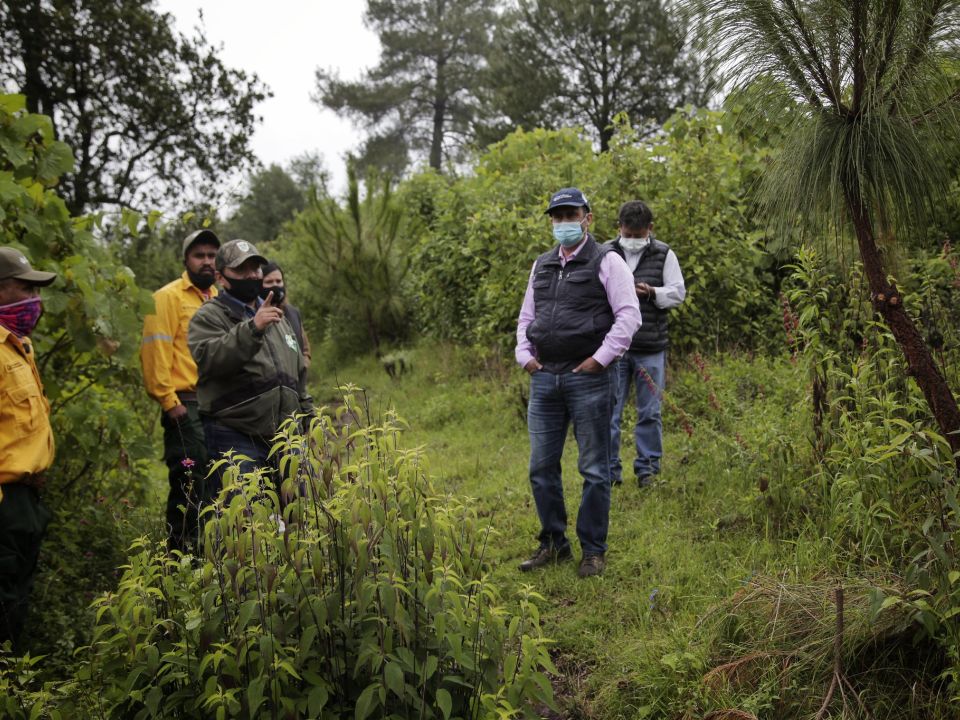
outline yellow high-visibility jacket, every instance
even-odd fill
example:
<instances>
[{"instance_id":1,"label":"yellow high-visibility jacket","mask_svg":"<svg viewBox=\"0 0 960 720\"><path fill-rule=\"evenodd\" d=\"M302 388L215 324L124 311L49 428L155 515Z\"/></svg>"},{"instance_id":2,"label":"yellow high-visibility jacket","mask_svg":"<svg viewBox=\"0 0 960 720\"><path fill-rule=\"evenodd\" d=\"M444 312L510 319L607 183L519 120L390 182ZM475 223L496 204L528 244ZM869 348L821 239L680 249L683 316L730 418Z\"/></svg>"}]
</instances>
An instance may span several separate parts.
<instances>
[{"instance_id":1,"label":"yellow high-visibility jacket","mask_svg":"<svg viewBox=\"0 0 960 720\"><path fill-rule=\"evenodd\" d=\"M140 356L144 380L148 394L159 402L164 411L169 410L180 403L176 392L195 392L199 372L187 346L189 323L196 311L206 299L202 291L191 283L185 271L180 278L169 283L154 293L155 313L145 317ZM215 297L217 293L216 287L210 287L210 298Z\"/></svg>"},{"instance_id":2,"label":"yellow high-visibility jacket","mask_svg":"<svg viewBox=\"0 0 960 720\"><path fill-rule=\"evenodd\" d=\"M19 338L4 327L0 325L0 485L20 480L24 475L45 472L52 464L54 457L54 439L49 419L50 405L44 393L34 357L34 350L29 338Z\"/></svg>"}]
</instances>

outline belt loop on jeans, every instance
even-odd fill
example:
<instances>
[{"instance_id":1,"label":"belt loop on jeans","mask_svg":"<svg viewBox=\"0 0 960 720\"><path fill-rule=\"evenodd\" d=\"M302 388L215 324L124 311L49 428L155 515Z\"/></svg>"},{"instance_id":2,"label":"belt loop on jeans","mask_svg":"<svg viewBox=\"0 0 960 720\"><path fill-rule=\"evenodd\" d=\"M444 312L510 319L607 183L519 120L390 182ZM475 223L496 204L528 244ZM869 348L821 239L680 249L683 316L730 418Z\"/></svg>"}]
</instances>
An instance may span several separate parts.
<instances>
[{"instance_id":1,"label":"belt loop on jeans","mask_svg":"<svg viewBox=\"0 0 960 720\"><path fill-rule=\"evenodd\" d=\"M194 391L177 391L177 395L179 400L183 403L190 402L197 402L197 393Z\"/></svg>"}]
</instances>

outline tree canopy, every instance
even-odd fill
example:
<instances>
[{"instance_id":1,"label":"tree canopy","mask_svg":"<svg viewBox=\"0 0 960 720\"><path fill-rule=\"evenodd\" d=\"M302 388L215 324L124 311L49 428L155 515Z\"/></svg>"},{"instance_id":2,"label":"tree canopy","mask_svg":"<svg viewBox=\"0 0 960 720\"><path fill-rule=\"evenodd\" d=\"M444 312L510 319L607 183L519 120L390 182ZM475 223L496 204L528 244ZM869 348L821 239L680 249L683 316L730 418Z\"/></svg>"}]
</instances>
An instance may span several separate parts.
<instances>
[{"instance_id":1,"label":"tree canopy","mask_svg":"<svg viewBox=\"0 0 960 720\"><path fill-rule=\"evenodd\" d=\"M342 81L335 71L317 69L317 89L314 99L321 105L361 120L370 133L360 159L360 167L374 165L396 175L406 167L411 151L427 151L431 168L441 169L445 159L456 158L459 150L472 140L472 131L478 115L482 76L478 71L483 65L493 23L496 17L494 0L369 0L365 17L367 24L379 34L382 50L381 62L357 81Z\"/></svg>"},{"instance_id":2,"label":"tree canopy","mask_svg":"<svg viewBox=\"0 0 960 720\"><path fill-rule=\"evenodd\" d=\"M783 150L764 176L765 204L771 219L785 227L801 221L818 232L831 227L854 235L875 311L886 321L953 452L960 453L960 410L944 376L904 304L904 298L894 278L888 251L906 234L923 232L932 207L948 185L951 171L943 162L960 138L960 78L955 71L960 42L960 4L950 0L900 2L828 0L800 4L786 0L693 0L690 5L705 18L706 39L716 55L724 58L734 83L752 86L756 110L780 117L788 131Z\"/></svg>"},{"instance_id":3,"label":"tree canopy","mask_svg":"<svg viewBox=\"0 0 960 720\"><path fill-rule=\"evenodd\" d=\"M619 0L585 3L568 0L521 0L516 10L508 14L499 31L490 62L492 103L506 126L553 128L578 124L588 128L605 152L614 133L614 116L624 111L636 126L645 122L662 123L675 109L694 97L697 75L696 66L686 49L683 30L661 0Z\"/></svg>"},{"instance_id":4,"label":"tree canopy","mask_svg":"<svg viewBox=\"0 0 960 720\"><path fill-rule=\"evenodd\" d=\"M243 167L253 159L249 143L257 119L253 109L268 93L256 76L226 67L200 31L188 38L174 30L171 15L157 11L155 0L119 0L107 3L90 0L14 0L0 4L0 85L17 87L26 97L28 110L51 117L57 137L72 147L77 159L73 171L64 178L62 191L71 214L106 205L136 206L174 200L186 190L202 183L206 196L216 196L219 176Z\"/></svg>"}]
</instances>

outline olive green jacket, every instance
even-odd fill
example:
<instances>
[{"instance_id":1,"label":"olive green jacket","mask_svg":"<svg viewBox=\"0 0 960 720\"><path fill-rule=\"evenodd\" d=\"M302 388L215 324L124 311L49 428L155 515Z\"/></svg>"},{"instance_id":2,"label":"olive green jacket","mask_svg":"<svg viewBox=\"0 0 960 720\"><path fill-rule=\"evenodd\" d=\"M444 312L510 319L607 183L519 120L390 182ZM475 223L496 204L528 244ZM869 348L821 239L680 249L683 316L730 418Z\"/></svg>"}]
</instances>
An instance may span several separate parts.
<instances>
[{"instance_id":1,"label":"olive green jacket","mask_svg":"<svg viewBox=\"0 0 960 720\"><path fill-rule=\"evenodd\" d=\"M259 332L241 303L221 292L215 299L201 305L191 320L188 333L188 348L198 368L197 396L200 413L211 417L233 429L269 440L273 437L284 420L298 413L313 414L313 402L306 389L306 367L293 330L286 319L268 326L263 333Z\"/></svg>"}]
</instances>

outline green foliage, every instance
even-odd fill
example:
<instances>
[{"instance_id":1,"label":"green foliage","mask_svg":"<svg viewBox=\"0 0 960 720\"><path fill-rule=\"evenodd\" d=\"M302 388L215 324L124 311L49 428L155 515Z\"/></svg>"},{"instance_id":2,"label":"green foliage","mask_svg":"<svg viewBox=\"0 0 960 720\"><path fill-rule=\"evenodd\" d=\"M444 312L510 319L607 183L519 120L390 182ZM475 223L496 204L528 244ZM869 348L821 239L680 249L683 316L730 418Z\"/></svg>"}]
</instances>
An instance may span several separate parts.
<instances>
[{"instance_id":1,"label":"green foliage","mask_svg":"<svg viewBox=\"0 0 960 720\"><path fill-rule=\"evenodd\" d=\"M85 605L76 598L101 589L123 556L115 541L125 542L122 525L114 524L112 512L97 519L91 505L102 495L112 504L124 496L135 502L143 498L153 450L150 425L143 420L147 402L140 390L138 352L142 313L153 307L149 293L138 288L130 270L118 264L92 236L96 218L72 219L63 200L52 190L60 174L71 169L72 157L68 147L55 139L50 119L24 112L23 96L0 96L0 244L22 248L35 267L58 273L57 282L42 291L45 313L33 337L46 394L49 399L57 453L55 463L48 474L45 501L57 515L50 528L43 556L41 586L50 591L38 593L32 624L26 634L34 644L64 660L88 627ZM80 525L97 521L96 528Z\"/></svg>"},{"instance_id":2,"label":"green foliage","mask_svg":"<svg viewBox=\"0 0 960 720\"><path fill-rule=\"evenodd\" d=\"M70 683L43 682L39 668L44 656L31 656L13 657L0 654L0 715L7 720L61 720L76 717L74 704L70 697L72 687Z\"/></svg>"},{"instance_id":3,"label":"green foliage","mask_svg":"<svg viewBox=\"0 0 960 720\"><path fill-rule=\"evenodd\" d=\"M323 106L361 120L371 133L362 154L361 171L371 166L391 174L400 174L407 166L409 150L427 152L430 166L439 171L448 159L455 159L469 141L483 88L478 70L488 49L491 27L496 18L493 0L450 0L440 3L417 0L368 0L364 21L378 34L383 51L380 63L357 81L343 81L335 71L317 70L317 93L314 99Z\"/></svg>"},{"instance_id":4,"label":"green foliage","mask_svg":"<svg viewBox=\"0 0 960 720\"><path fill-rule=\"evenodd\" d=\"M311 335L326 337L321 351L337 359L361 352L381 352L384 345L403 340L409 331L408 313L403 286L410 267L411 219L404 214L388 180L370 176L362 199L355 164L348 165L348 190L342 207L334 198L317 193L285 231L280 241L276 259L284 266L288 285L296 288L297 301L304 310L307 323L322 330Z\"/></svg>"},{"instance_id":5,"label":"green foliage","mask_svg":"<svg viewBox=\"0 0 960 720\"><path fill-rule=\"evenodd\" d=\"M223 234L223 223L218 217L216 208L207 206L199 206L178 216L169 217L155 210L145 214L125 208L119 215L105 219L100 228L100 234L121 263L133 270L140 287L153 292L180 276L185 271L182 244L185 237L196 230L211 228L223 242L229 237Z\"/></svg>"},{"instance_id":6,"label":"green foliage","mask_svg":"<svg viewBox=\"0 0 960 720\"><path fill-rule=\"evenodd\" d=\"M576 185L587 193L595 219L594 232L601 241L615 238L618 207L625 200L642 198L653 208L656 235L675 249L688 287L688 298L671 316L671 341L679 348L769 347L776 336L775 289L778 279L772 258L763 251L767 239L751 216L749 189L769 151L753 144L753 139L730 132L721 113L681 112L667 123L663 137L655 144L642 143L627 125L620 126L609 153L595 156L589 143L572 130L517 132L481 155L474 175L447 181L429 173L415 176L398 188L405 207L424 223L416 243L411 283L421 326L434 336L490 346L512 347L516 318L533 260L552 245L549 224L542 213L550 193L562 186Z\"/></svg>"},{"instance_id":7,"label":"green foliage","mask_svg":"<svg viewBox=\"0 0 960 720\"><path fill-rule=\"evenodd\" d=\"M273 164L268 168L254 173L249 180L249 188L240 201L236 210L221 227L224 236L222 240L242 238L254 243L259 247L276 239L283 225L305 208L308 184L301 185L279 165ZM322 178L313 177L313 185L322 184Z\"/></svg>"},{"instance_id":8,"label":"green foliage","mask_svg":"<svg viewBox=\"0 0 960 720\"><path fill-rule=\"evenodd\" d=\"M550 128L579 125L589 128L592 137L598 140L601 152L607 151L615 129L614 117L623 112L637 125L660 125L679 107L692 100L696 70L691 58L684 54L683 28L661 0L617 0L601 3L583 3L570 0L522 0L517 8L507 13L498 26L497 38L490 54L491 93L497 113L508 118L505 127Z\"/></svg>"},{"instance_id":9,"label":"green foliage","mask_svg":"<svg viewBox=\"0 0 960 720\"><path fill-rule=\"evenodd\" d=\"M127 0L111 3L82 0L46 3L18 0L0 5L0 75L6 88L12 85L26 96L28 110L52 117L57 137L69 144L80 160L65 177L63 196L73 215L108 205L140 205L162 198L177 201L196 183L201 184L206 200L216 196L217 177L252 160L249 142L257 119L252 108L266 97L266 89L255 76L225 66L201 32L190 38L175 32L172 15L158 11L155 0Z\"/></svg>"},{"instance_id":10,"label":"green foliage","mask_svg":"<svg viewBox=\"0 0 960 720\"><path fill-rule=\"evenodd\" d=\"M949 180L944 159L953 158L960 127L957 99L956 53L960 39L960 21L953 4L863 2L855 5L840 0L798 5L783 1L691 0L685 4L705 17L704 40L717 56L724 58L727 74L739 85L754 85L757 111L776 113L788 129L783 149L764 178L766 203L773 219L787 226L800 220L812 228L827 224L847 225L852 208L860 202L873 219L878 236L897 225L905 237L923 230L931 202L943 196Z\"/></svg>"},{"instance_id":11,"label":"green foliage","mask_svg":"<svg viewBox=\"0 0 960 720\"><path fill-rule=\"evenodd\" d=\"M906 589L878 597L879 609L898 607L910 614L918 639L931 638L948 659L947 674L955 695L960 681L960 593L956 586L960 566L954 542L960 530L960 510L956 490L957 471L947 438L929 429L930 415L925 400L907 374L903 360L890 333L864 310L863 289L855 284L846 291L851 301L845 301L842 281L814 252L809 249L800 254L789 300L797 307L798 348L814 379L814 433L818 462L806 481L796 488L819 531L832 538L859 565L889 567L906 579ZM907 279L904 285L917 287L912 310L921 311L920 304L931 302L929 283L938 277L933 270L939 266L941 280L954 275L947 252L920 265L926 271ZM953 386L957 384L958 349L954 334L940 346L940 360ZM937 292L951 294L954 289L947 283L937 284Z\"/></svg>"},{"instance_id":12,"label":"green foliage","mask_svg":"<svg viewBox=\"0 0 960 720\"><path fill-rule=\"evenodd\" d=\"M499 589L489 580L485 554L492 530L466 502L437 494L427 476L426 461L420 451L403 449L397 421L388 417L381 425L363 426L364 416L349 391L340 407L314 421L304 437L289 423L274 449L281 474L278 482L256 472L242 477L228 459L224 492L207 514L204 557L172 556L145 539L135 543L116 592L98 599L95 636L78 676L105 717L249 718L283 716L322 718L415 717L444 718L535 716L532 703L551 703L551 688L543 670L554 670L540 628L536 593L522 589L514 611L501 605Z\"/></svg>"}]
</instances>

